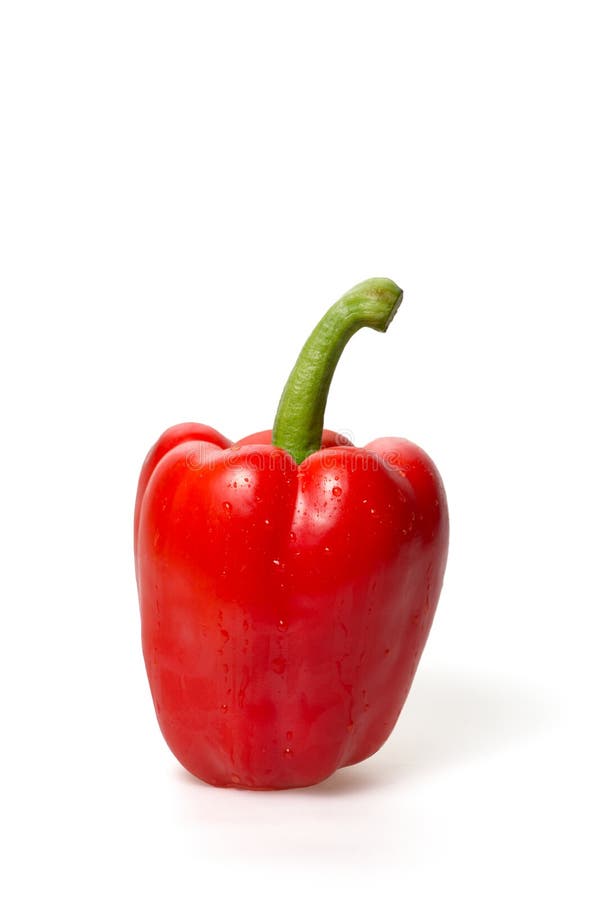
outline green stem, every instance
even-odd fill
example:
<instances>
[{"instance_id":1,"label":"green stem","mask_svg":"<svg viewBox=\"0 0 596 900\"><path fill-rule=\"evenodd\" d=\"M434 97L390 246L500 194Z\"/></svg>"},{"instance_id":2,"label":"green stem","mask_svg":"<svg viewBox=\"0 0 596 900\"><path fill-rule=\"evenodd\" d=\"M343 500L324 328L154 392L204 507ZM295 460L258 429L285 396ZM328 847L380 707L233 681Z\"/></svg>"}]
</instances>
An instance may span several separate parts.
<instances>
[{"instance_id":1,"label":"green stem","mask_svg":"<svg viewBox=\"0 0 596 900\"><path fill-rule=\"evenodd\" d=\"M273 428L272 443L290 453L299 464L312 453L320 449L325 409L331 381L338 361L349 339L363 326L379 331L386 331L402 300L403 292L393 281L382 278L373 278L359 284L340 298L327 312L310 335L299 356L282 393Z\"/></svg>"}]
</instances>

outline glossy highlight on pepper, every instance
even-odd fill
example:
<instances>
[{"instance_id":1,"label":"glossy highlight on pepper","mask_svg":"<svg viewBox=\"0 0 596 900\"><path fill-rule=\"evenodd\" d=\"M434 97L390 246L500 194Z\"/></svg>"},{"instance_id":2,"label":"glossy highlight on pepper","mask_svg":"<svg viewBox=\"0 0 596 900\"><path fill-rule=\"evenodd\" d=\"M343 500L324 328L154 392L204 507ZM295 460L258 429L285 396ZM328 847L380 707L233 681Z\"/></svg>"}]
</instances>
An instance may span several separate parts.
<instances>
[{"instance_id":1,"label":"glossy highlight on pepper","mask_svg":"<svg viewBox=\"0 0 596 900\"><path fill-rule=\"evenodd\" d=\"M367 758L381 746L392 731L407 696L435 613L446 562L448 538L447 504L440 476L426 453L404 438L380 438L359 449L322 425L331 376L347 341L362 326L385 331L401 301L402 291L387 279L372 279L357 286L333 305L306 343L282 395L273 430L256 433L233 443L208 426L188 423L168 429L151 449L140 474L135 511L135 555L145 664L158 721L166 741L183 767L212 785L262 789L301 787L321 782L339 768Z\"/></svg>"}]
</instances>

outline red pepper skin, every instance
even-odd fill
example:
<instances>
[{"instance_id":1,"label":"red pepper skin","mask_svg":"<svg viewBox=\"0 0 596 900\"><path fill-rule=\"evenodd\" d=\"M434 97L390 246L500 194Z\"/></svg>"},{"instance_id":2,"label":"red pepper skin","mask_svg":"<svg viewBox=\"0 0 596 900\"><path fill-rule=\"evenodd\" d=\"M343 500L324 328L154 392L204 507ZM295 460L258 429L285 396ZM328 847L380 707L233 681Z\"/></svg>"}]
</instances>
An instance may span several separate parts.
<instances>
[{"instance_id":1,"label":"red pepper skin","mask_svg":"<svg viewBox=\"0 0 596 900\"><path fill-rule=\"evenodd\" d=\"M298 465L289 453L271 445L271 432L262 432L232 444L208 426L186 424L167 430L148 455L141 473L135 512L135 559L141 611L143 653L158 721L171 751L192 774L213 785L265 789L300 787L319 783L340 767L359 762L377 751L391 733L408 694L433 619L443 579L448 546L448 514L444 488L434 464L420 448L404 439L384 438L358 449L333 432L324 431L321 448Z\"/></svg>"}]
</instances>

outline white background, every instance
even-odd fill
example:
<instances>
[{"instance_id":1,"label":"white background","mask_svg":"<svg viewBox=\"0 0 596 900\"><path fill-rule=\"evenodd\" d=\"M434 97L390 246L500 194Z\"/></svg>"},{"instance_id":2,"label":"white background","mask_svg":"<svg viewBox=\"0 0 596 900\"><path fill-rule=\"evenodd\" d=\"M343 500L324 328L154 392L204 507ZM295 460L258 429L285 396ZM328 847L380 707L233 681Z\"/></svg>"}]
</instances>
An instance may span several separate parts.
<instances>
[{"instance_id":1,"label":"white background","mask_svg":"<svg viewBox=\"0 0 596 900\"><path fill-rule=\"evenodd\" d=\"M594 366L595 235L594 34L588 2L223 2L9 2L0 12L0 140L2 457L0 475L2 568L0 654L3 725L0 810L5 829L0 877L4 897L381 897L594 897L594 787ZM406 291L402 306L387 335L360 332L340 362L329 400L327 422L363 443L382 434L402 434L426 447L444 475L453 524L450 560L438 614L410 697L393 736L377 756L313 789L267 794L211 789L182 772L158 732L143 668L131 543L131 516L138 470L147 449L167 425L190 419L208 423L234 438L271 424L280 391L303 340L328 305L354 283L372 275L392 276Z\"/></svg>"}]
</instances>

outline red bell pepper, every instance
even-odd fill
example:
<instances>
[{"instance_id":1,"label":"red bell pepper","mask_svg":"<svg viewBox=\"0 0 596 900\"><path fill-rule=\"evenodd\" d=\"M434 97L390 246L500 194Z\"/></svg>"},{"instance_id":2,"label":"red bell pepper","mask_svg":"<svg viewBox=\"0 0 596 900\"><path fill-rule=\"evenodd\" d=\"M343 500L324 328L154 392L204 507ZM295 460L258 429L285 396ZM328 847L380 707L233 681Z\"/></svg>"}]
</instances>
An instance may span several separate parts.
<instances>
[{"instance_id":1,"label":"red bell pepper","mask_svg":"<svg viewBox=\"0 0 596 900\"><path fill-rule=\"evenodd\" d=\"M159 724L169 746L182 765L208 784L259 789L300 787L320 782L340 767L356 763L375 753L391 733L404 703L430 629L443 580L448 540L448 517L444 488L434 464L421 449L404 439L382 438L358 449L334 432L323 430L323 415L332 374L347 340L363 325L384 332L401 301L402 291L388 279L372 279L356 287L332 306L309 338L285 386L273 430L251 435L233 444L207 425L185 424L168 429L151 450L141 471L135 513L135 551L145 665Z\"/></svg>"}]
</instances>

